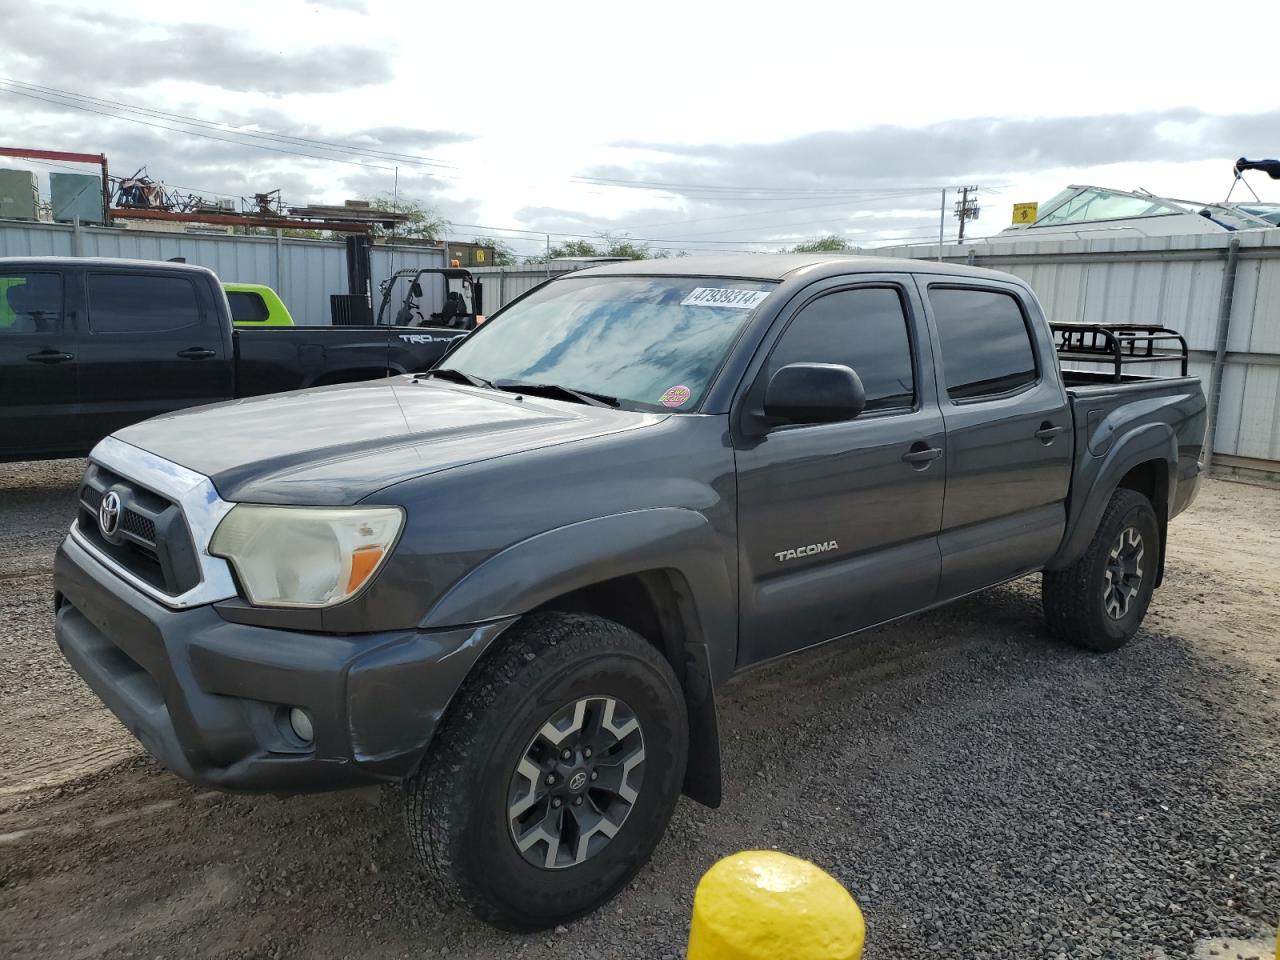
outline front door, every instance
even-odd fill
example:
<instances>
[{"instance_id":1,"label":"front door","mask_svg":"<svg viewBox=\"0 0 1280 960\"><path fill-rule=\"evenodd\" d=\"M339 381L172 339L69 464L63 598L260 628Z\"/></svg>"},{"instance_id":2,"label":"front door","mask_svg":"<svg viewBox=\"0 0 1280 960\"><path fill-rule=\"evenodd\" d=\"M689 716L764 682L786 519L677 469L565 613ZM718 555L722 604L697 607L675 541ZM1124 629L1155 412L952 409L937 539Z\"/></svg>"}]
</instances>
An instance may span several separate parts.
<instances>
[{"instance_id":1,"label":"front door","mask_svg":"<svg viewBox=\"0 0 1280 960\"><path fill-rule=\"evenodd\" d=\"M1072 464L1071 417L1059 379L1049 373L1057 361L1046 335L1038 342L1032 335L1030 308L1016 288L966 287L943 281L926 285L927 298L935 329L939 391L948 444L946 499L939 542L942 555L941 600L954 598L1028 572L1044 562L1059 545L1065 525L1065 502Z\"/></svg>"},{"instance_id":2,"label":"front door","mask_svg":"<svg viewBox=\"0 0 1280 960\"><path fill-rule=\"evenodd\" d=\"M80 348L81 394L86 413L86 427L94 442L124 426L162 413L233 397L233 358L227 355L220 314L203 301L195 284L187 276L103 271L89 271L85 276L87 323L82 327Z\"/></svg>"},{"instance_id":3,"label":"front door","mask_svg":"<svg viewBox=\"0 0 1280 960\"><path fill-rule=\"evenodd\" d=\"M0 270L0 460L77 453L84 439L78 435L77 405L78 401L76 338L66 315L62 275L56 271Z\"/></svg>"},{"instance_id":4,"label":"front door","mask_svg":"<svg viewBox=\"0 0 1280 960\"><path fill-rule=\"evenodd\" d=\"M737 442L740 597L740 666L762 661L914 611L933 602L939 573L938 535L943 504L946 441L931 371L929 342L913 291L896 281L827 282L801 303L774 344L753 390L783 365L800 361L849 365L862 378L868 407L855 421L777 427L763 437Z\"/></svg>"}]
</instances>

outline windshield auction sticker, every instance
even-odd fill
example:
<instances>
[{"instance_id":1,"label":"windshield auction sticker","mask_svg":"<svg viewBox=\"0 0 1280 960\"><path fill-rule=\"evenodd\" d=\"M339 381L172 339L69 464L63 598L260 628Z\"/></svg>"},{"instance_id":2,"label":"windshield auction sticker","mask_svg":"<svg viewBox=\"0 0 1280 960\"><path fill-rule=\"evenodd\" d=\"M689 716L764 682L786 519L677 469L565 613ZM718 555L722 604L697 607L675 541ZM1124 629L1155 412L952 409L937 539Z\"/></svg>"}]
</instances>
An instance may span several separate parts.
<instances>
[{"instance_id":1,"label":"windshield auction sticker","mask_svg":"<svg viewBox=\"0 0 1280 960\"><path fill-rule=\"evenodd\" d=\"M678 407L687 402L691 395L691 391L689 387L684 385L671 386L659 399L662 404L668 407Z\"/></svg>"},{"instance_id":2,"label":"windshield auction sticker","mask_svg":"<svg viewBox=\"0 0 1280 960\"><path fill-rule=\"evenodd\" d=\"M770 291L766 291L732 288L718 288L698 287L693 290L681 301L681 305L692 306L706 306L725 307L748 310L753 309L768 296Z\"/></svg>"}]
</instances>

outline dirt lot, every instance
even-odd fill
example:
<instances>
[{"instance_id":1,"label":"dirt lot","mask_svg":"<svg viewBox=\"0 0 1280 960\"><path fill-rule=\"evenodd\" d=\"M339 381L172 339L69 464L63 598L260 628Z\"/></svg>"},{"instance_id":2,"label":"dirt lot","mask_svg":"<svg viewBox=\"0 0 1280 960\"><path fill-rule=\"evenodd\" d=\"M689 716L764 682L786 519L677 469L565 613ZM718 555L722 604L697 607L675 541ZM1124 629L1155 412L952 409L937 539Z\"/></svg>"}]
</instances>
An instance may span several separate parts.
<instances>
[{"instance_id":1,"label":"dirt lot","mask_svg":"<svg viewBox=\"0 0 1280 960\"><path fill-rule=\"evenodd\" d=\"M732 684L721 700L727 802L716 812L683 801L651 867L613 904L568 928L528 938L496 933L435 904L414 877L393 790L283 800L228 796L196 790L156 767L61 662L51 637L50 556L70 517L79 463L0 465L0 955L12 957L681 957L693 888L700 873L718 857L743 848L776 847L813 859L847 884L865 909L870 929L867 957L1262 957L1280 914L1280 491L1233 483L1209 483L1192 511L1173 525L1168 575L1140 637L1115 655L1092 656L1048 642L1042 631L1035 577L755 672Z\"/></svg>"}]
</instances>

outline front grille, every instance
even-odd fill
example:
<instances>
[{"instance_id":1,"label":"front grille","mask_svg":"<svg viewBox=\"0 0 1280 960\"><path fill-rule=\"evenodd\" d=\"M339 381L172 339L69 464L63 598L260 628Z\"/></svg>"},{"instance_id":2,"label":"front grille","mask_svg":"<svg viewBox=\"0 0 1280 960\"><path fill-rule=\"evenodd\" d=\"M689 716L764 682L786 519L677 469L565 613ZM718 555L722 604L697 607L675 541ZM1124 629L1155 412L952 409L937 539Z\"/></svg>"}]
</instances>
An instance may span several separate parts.
<instances>
[{"instance_id":1,"label":"front grille","mask_svg":"<svg viewBox=\"0 0 1280 960\"><path fill-rule=\"evenodd\" d=\"M95 549L147 584L169 595L177 596L190 590L199 584L201 577L197 554L181 510L177 504L97 464L90 464L80 491L80 510L77 517L77 530ZM118 528L109 536L103 533L99 520L99 510L107 491L114 491L122 500Z\"/></svg>"},{"instance_id":2,"label":"front grille","mask_svg":"<svg viewBox=\"0 0 1280 960\"><path fill-rule=\"evenodd\" d=\"M102 491L90 486L87 484L82 488L81 495L81 502L92 511L96 513L99 508L104 495Z\"/></svg>"},{"instance_id":3,"label":"front grille","mask_svg":"<svg viewBox=\"0 0 1280 960\"><path fill-rule=\"evenodd\" d=\"M154 521L130 509L125 509L121 521L121 528L139 539L151 544L156 543L156 529Z\"/></svg>"}]
</instances>

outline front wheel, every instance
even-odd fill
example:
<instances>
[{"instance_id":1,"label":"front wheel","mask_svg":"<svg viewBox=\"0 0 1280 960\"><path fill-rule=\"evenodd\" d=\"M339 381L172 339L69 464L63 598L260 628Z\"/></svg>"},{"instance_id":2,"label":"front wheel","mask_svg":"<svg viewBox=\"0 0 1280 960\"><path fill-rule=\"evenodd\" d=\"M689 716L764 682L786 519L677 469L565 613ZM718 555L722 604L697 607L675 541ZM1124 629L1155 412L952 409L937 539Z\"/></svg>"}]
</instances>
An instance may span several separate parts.
<instances>
[{"instance_id":1,"label":"front wheel","mask_svg":"<svg viewBox=\"0 0 1280 960\"><path fill-rule=\"evenodd\" d=\"M599 617L544 612L527 617L498 642L504 646L480 665L459 694L420 773L406 785L407 830L423 867L450 899L463 903L483 920L510 930L534 930L565 922L596 908L620 891L649 859L666 826L680 792L687 756L687 724L683 694L670 665L651 644L621 625Z\"/></svg>"},{"instance_id":2,"label":"front wheel","mask_svg":"<svg viewBox=\"0 0 1280 960\"><path fill-rule=\"evenodd\" d=\"M1042 581L1042 603L1048 629L1058 639L1098 652L1113 651L1129 640L1139 629L1152 597L1162 546L1156 514L1148 498L1135 491L1121 488L1113 494L1088 549L1071 566L1059 571L1045 571Z\"/></svg>"}]
</instances>

